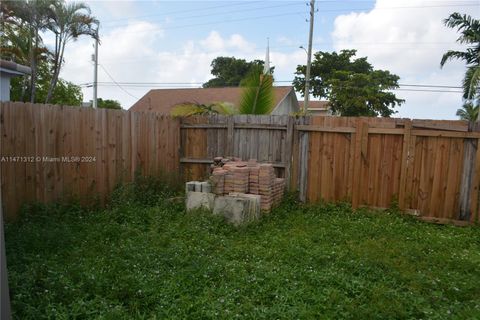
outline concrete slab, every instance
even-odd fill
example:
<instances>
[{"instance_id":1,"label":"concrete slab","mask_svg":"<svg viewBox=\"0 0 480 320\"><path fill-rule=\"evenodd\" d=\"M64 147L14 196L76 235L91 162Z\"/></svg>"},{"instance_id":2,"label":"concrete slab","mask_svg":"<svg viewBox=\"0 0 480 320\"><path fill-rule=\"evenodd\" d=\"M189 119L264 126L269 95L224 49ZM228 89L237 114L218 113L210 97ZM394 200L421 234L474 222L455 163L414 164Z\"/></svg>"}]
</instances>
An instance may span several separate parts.
<instances>
[{"instance_id":1,"label":"concrete slab","mask_svg":"<svg viewBox=\"0 0 480 320\"><path fill-rule=\"evenodd\" d=\"M215 196L215 194L211 193L199 192L191 191L186 193L186 207L187 211L198 209L202 208L208 210L213 210L214 206Z\"/></svg>"},{"instance_id":2,"label":"concrete slab","mask_svg":"<svg viewBox=\"0 0 480 320\"><path fill-rule=\"evenodd\" d=\"M217 196L214 201L213 214L222 215L226 218L227 222L238 225L256 220L260 217L260 197L255 195L241 194L232 194L234 195L222 196Z\"/></svg>"}]
</instances>

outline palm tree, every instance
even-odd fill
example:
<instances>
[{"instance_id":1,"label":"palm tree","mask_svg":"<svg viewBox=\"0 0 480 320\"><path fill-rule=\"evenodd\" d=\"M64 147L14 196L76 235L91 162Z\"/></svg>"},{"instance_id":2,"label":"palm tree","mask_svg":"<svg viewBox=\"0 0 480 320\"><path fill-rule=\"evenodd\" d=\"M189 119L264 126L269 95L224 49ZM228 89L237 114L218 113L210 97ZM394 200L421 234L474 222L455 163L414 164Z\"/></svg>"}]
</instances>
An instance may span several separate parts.
<instances>
[{"instance_id":1,"label":"palm tree","mask_svg":"<svg viewBox=\"0 0 480 320\"><path fill-rule=\"evenodd\" d=\"M66 44L71 40L75 40L82 35L88 35L95 39L98 39L98 28L99 22L95 17L91 16L91 10L87 4L75 2L69 2L67 3L63 0L57 0L52 7L53 15L51 22L48 27L56 36L55 50L53 56L52 77L45 103L47 103L51 100L53 92L57 83L62 66L65 48Z\"/></svg>"},{"instance_id":2,"label":"palm tree","mask_svg":"<svg viewBox=\"0 0 480 320\"><path fill-rule=\"evenodd\" d=\"M242 82L243 90L242 96L239 108L240 114L268 114L273 110L274 104L273 77L269 74L263 74L261 68L257 68L251 72L249 76Z\"/></svg>"},{"instance_id":3,"label":"palm tree","mask_svg":"<svg viewBox=\"0 0 480 320\"><path fill-rule=\"evenodd\" d=\"M474 19L470 16L464 15L456 12L451 14L448 18L443 21L445 25L450 28L455 28L460 32L460 36L457 40L458 43L470 45L464 52L460 51L448 50L443 56L440 63L441 67L449 60L456 59L465 61L467 65L467 70L465 74L463 82L464 98L468 100L472 100L479 94L480 80L480 20Z\"/></svg>"},{"instance_id":4,"label":"palm tree","mask_svg":"<svg viewBox=\"0 0 480 320\"><path fill-rule=\"evenodd\" d=\"M40 48L44 47L40 32L46 29L51 17L51 6L55 0L24 0L20 1L10 0L4 0L2 3L1 13L2 11L2 25L6 21L27 28L28 39L27 42L29 59L29 65L32 71L30 78L30 102L35 102L35 98L37 74L38 53Z\"/></svg>"},{"instance_id":5,"label":"palm tree","mask_svg":"<svg viewBox=\"0 0 480 320\"><path fill-rule=\"evenodd\" d=\"M173 117L185 117L199 115L209 115L216 114L227 115L231 115L238 114L238 110L234 106L233 104L225 102L215 102L211 104L203 104L192 102L187 102L178 104L173 107L170 113Z\"/></svg>"},{"instance_id":6,"label":"palm tree","mask_svg":"<svg viewBox=\"0 0 480 320\"><path fill-rule=\"evenodd\" d=\"M472 103L466 103L459 109L457 109L456 115L462 120L466 120L472 122L473 122L477 121L479 113L480 105L476 105L476 106Z\"/></svg>"}]
</instances>

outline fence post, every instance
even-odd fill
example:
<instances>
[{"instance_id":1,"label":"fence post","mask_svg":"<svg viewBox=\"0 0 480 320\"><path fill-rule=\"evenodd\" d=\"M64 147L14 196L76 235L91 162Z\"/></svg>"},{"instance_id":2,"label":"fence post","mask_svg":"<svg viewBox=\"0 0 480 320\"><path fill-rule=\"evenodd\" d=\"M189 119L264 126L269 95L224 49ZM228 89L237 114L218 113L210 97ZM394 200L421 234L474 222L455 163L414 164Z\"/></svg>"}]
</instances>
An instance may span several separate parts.
<instances>
[{"instance_id":1,"label":"fence post","mask_svg":"<svg viewBox=\"0 0 480 320\"><path fill-rule=\"evenodd\" d=\"M3 219L3 215L2 190L1 185L2 181L1 176L1 167L0 169L0 288L0 319L3 320L11 319L10 310L10 302L8 280L6 260L5 245L4 230ZM2 132L1 129L4 120L2 115L0 122L0 132ZM2 138L0 136L0 151L2 146L1 142ZM3 107L4 103L1 103L1 107ZM0 107L0 112L1 114L2 109Z\"/></svg>"},{"instance_id":2,"label":"fence post","mask_svg":"<svg viewBox=\"0 0 480 320\"><path fill-rule=\"evenodd\" d=\"M234 150L234 116L228 116L227 123L227 156L233 156Z\"/></svg>"},{"instance_id":3,"label":"fence post","mask_svg":"<svg viewBox=\"0 0 480 320\"><path fill-rule=\"evenodd\" d=\"M288 116L287 123L287 130L285 140L285 152L287 156L287 161L285 169L285 175L286 189L290 191L290 184L293 154L292 149L293 151L294 135L294 119L292 116Z\"/></svg>"},{"instance_id":4,"label":"fence post","mask_svg":"<svg viewBox=\"0 0 480 320\"><path fill-rule=\"evenodd\" d=\"M474 177L476 181L478 178L476 174L474 174L476 170L476 156L478 149L478 139L464 139L464 157L461 180L459 204L459 212L458 219L468 221L471 217L472 209L477 210L477 203L478 199L475 197L474 192L479 187L474 184ZM468 131L478 131L478 126L476 123L470 122L468 127Z\"/></svg>"},{"instance_id":5,"label":"fence post","mask_svg":"<svg viewBox=\"0 0 480 320\"><path fill-rule=\"evenodd\" d=\"M400 209L403 210L406 208L406 194L407 172L407 168L410 163L410 156L409 152L410 148L411 136L412 123L410 119L406 119L404 123L404 130L403 146L402 155L400 179L399 190L399 195L398 204Z\"/></svg>"},{"instance_id":6,"label":"fence post","mask_svg":"<svg viewBox=\"0 0 480 320\"><path fill-rule=\"evenodd\" d=\"M298 163L299 167L298 171L299 173L298 177L299 195L300 201L305 202L307 197L306 196L308 185L308 163L309 135L308 131L302 131L299 135L299 161ZM310 124L310 117L301 117L299 123L305 125Z\"/></svg>"},{"instance_id":7,"label":"fence post","mask_svg":"<svg viewBox=\"0 0 480 320\"><path fill-rule=\"evenodd\" d=\"M352 193L352 208L357 209L360 203L361 181L361 175L363 164L363 159L366 157L368 145L368 124L363 118L358 118L357 120L355 136L355 144L353 176Z\"/></svg>"}]
</instances>

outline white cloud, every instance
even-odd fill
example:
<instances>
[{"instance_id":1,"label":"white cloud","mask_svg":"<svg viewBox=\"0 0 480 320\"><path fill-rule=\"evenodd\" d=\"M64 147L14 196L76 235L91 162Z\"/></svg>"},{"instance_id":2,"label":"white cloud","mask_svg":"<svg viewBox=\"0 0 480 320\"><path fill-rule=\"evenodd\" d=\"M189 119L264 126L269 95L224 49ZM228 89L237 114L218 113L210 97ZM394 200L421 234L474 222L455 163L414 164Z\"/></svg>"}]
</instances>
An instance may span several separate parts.
<instances>
[{"instance_id":1,"label":"white cloud","mask_svg":"<svg viewBox=\"0 0 480 320\"><path fill-rule=\"evenodd\" d=\"M99 61L117 82L136 82L179 83L185 88L187 82L197 87L211 78L210 65L212 60L219 56L233 56L247 60L264 59L265 55L265 48L256 49L255 45L239 34L223 35L216 31L211 31L204 39L186 41L183 47L172 50L161 49L162 29L157 25L141 21L131 23L127 26L105 31L99 51ZM66 63L61 76L66 79L75 83L91 83L93 78L93 67L90 56L93 52L93 40L84 38L77 42L71 43L66 52ZM98 97L119 100L124 108L128 108L147 92L156 86L133 87L129 86L124 87L131 95L114 85L109 86L99 86ZM278 80L290 79L297 64L303 63L305 59L305 54L301 49L289 54L271 51L271 62L276 67L275 75ZM113 82L100 66L98 76L98 82ZM89 101L92 96L92 88L84 88L84 100ZM280 83L285 86L289 83Z\"/></svg>"},{"instance_id":2,"label":"white cloud","mask_svg":"<svg viewBox=\"0 0 480 320\"><path fill-rule=\"evenodd\" d=\"M208 51L214 52L230 50L237 50L241 52L248 53L252 53L255 49L255 45L249 42L239 34L235 34L231 35L228 39L224 39L219 32L215 31L211 31L206 39L198 41L204 49Z\"/></svg>"},{"instance_id":3,"label":"white cloud","mask_svg":"<svg viewBox=\"0 0 480 320\"><path fill-rule=\"evenodd\" d=\"M425 84L460 85L465 69L463 63L457 62L449 62L442 71L439 64L443 53L450 49L463 50L455 41L458 35L455 31L444 26L442 21L452 12L460 10L475 16L475 10L478 14L478 8L466 7L454 8L455 1L432 2L416 0L377 0L374 9L366 13L352 13L338 16L335 20L332 36L335 50L350 48L358 48L357 56L368 56L368 60L373 64L375 68L386 69L400 76L400 82L407 84ZM437 118L455 118L455 111L462 103L461 94L447 93L427 93L399 91L398 96L407 99L406 104L399 109L399 116ZM408 8L422 6L428 8ZM401 7L396 9L391 7Z\"/></svg>"}]
</instances>

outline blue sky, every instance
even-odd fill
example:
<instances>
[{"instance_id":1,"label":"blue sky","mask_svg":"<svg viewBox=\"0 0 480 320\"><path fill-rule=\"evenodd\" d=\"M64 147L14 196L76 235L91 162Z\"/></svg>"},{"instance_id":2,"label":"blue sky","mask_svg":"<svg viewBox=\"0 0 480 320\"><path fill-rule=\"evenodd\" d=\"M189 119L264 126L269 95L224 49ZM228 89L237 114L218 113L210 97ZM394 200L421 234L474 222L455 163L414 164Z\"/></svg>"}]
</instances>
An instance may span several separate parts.
<instances>
[{"instance_id":1,"label":"blue sky","mask_svg":"<svg viewBox=\"0 0 480 320\"><path fill-rule=\"evenodd\" d=\"M275 77L279 85L287 85L293 80L296 65L306 63L306 54L299 46L307 46L309 8L304 1L86 1L101 22L100 35L102 39L99 56L99 82L108 82L99 87L99 97L119 100L124 108L128 108L151 88L172 87L197 87L210 78L210 61L218 56L233 56L249 60L264 59L267 37L270 41L271 63L275 68ZM407 101L396 116L415 118L455 119L455 110L463 103L457 89L420 88L409 86L419 84L456 86L460 85L465 68L461 62L449 63L442 71L439 67L440 57L447 49L464 50L462 46L455 43L456 33L443 26L442 21L451 12L458 11L480 18L480 1L446 1L395 0L353 1L317 1L314 34L314 50L330 51L344 49L358 49L358 56L368 56L369 61L378 69L387 69L400 76L401 89L396 94ZM66 64L61 76L77 84L92 82L93 68L90 58L93 51L93 40L83 38L69 45L66 52ZM84 87L85 100L91 99L92 89ZM413 89L436 90L440 92L410 91ZM118 86L114 83L130 83Z\"/></svg>"}]
</instances>

